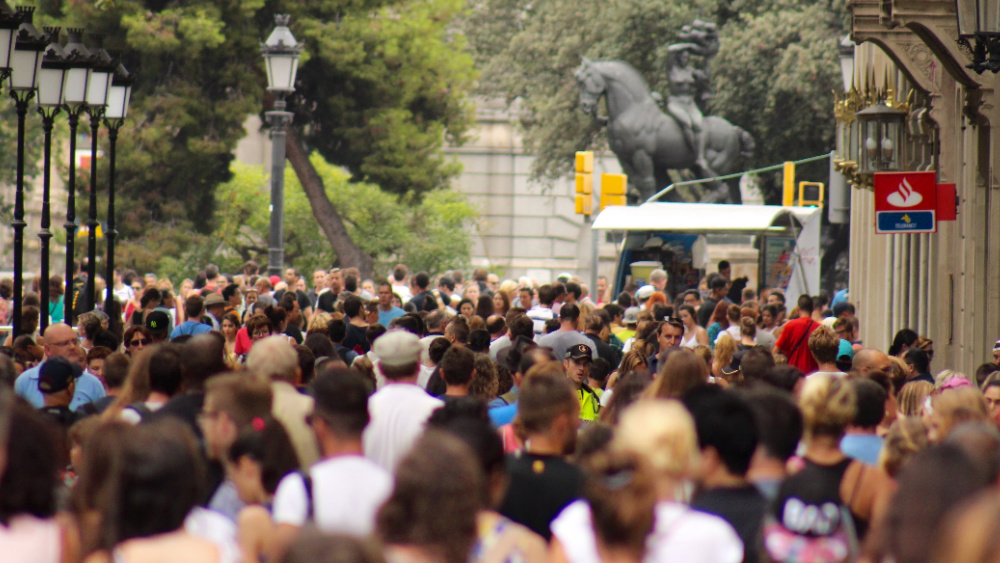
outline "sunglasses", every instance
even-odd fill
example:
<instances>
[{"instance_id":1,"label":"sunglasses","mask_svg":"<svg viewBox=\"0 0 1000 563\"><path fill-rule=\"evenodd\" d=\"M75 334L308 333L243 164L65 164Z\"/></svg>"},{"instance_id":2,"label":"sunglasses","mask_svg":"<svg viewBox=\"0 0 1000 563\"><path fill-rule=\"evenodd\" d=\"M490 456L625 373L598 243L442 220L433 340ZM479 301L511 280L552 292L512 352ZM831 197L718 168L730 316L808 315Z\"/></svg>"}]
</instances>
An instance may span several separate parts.
<instances>
[{"instance_id":1,"label":"sunglasses","mask_svg":"<svg viewBox=\"0 0 1000 563\"><path fill-rule=\"evenodd\" d=\"M139 345L144 346L150 345L152 341L149 339L141 339L137 340L133 340L129 342L130 346L135 346Z\"/></svg>"}]
</instances>

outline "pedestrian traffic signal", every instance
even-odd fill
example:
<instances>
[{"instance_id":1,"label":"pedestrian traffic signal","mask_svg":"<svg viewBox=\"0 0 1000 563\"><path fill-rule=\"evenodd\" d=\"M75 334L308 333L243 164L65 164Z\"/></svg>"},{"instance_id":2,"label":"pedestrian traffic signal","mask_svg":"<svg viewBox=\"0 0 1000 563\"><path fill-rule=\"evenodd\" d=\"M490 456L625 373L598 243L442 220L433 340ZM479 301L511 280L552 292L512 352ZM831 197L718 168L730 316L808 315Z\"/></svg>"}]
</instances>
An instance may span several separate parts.
<instances>
[{"instance_id":1,"label":"pedestrian traffic signal","mask_svg":"<svg viewBox=\"0 0 1000 563\"><path fill-rule=\"evenodd\" d=\"M798 206L803 207L823 207L825 187L825 184L818 182L808 182L804 181L799 183L798 196Z\"/></svg>"},{"instance_id":2,"label":"pedestrian traffic signal","mask_svg":"<svg viewBox=\"0 0 1000 563\"><path fill-rule=\"evenodd\" d=\"M575 168L576 172L575 179L575 213L589 216L592 214L593 188L593 163L594 155L593 151L577 151L575 159Z\"/></svg>"},{"instance_id":3,"label":"pedestrian traffic signal","mask_svg":"<svg viewBox=\"0 0 1000 563\"><path fill-rule=\"evenodd\" d=\"M601 175L601 184L600 211L610 206L622 206L626 205L627 174L608 174L606 173Z\"/></svg>"}]
</instances>

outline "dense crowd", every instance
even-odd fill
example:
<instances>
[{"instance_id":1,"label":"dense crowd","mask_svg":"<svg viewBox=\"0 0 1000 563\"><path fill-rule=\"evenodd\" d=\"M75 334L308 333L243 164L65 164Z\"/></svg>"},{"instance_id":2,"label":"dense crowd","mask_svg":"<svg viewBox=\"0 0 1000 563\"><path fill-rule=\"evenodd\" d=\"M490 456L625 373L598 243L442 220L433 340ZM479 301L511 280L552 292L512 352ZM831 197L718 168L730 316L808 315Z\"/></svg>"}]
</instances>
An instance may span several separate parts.
<instances>
[{"instance_id":1,"label":"dense crowd","mask_svg":"<svg viewBox=\"0 0 1000 563\"><path fill-rule=\"evenodd\" d=\"M997 560L1000 537L1000 349L973 374L932 369L934 342L910 329L900 329L888 351L867 348L846 290L830 298L748 288L723 264L693 289L669 296L667 273L654 269L645 286L629 285L617 296L603 277L593 291L572 275L544 285L527 278L504 280L484 269L433 276L398 265L384 281L363 279L355 268L315 270L309 279L294 268L266 277L250 262L232 276L213 265L179 284L123 269L101 290L111 309L88 307L80 280L65 297L61 278L52 278L50 304L41 304L33 290L15 297L7 280L0 281L0 317L9 321L11 299L22 299L22 334L6 340L0 362L0 560L26 563L291 562L741 562L984 562ZM72 314L63 318L64 297Z\"/></svg>"}]
</instances>

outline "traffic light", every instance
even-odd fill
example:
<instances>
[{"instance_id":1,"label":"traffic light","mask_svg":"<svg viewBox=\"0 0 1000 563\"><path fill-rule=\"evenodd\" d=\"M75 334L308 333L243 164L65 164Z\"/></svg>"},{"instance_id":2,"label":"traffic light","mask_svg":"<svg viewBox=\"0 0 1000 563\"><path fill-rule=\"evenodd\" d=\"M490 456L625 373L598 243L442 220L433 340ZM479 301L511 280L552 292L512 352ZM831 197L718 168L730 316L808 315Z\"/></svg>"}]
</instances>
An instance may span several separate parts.
<instances>
[{"instance_id":1,"label":"traffic light","mask_svg":"<svg viewBox=\"0 0 1000 563\"><path fill-rule=\"evenodd\" d=\"M808 182L804 181L799 183L798 198L798 206L803 207L813 206L816 207L823 207L825 187L825 184L820 182Z\"/></svg>"},{"instance_id":2,"label":"traffic light","mask_svg":"<svg viewBox=\"0 0 1000 563\"><path fill-rule=\"evenodd\" d=\"M590 216L592 213L593 169L594 151L577 151L575 159L575 168L576 172L575 179L575 213Z\"/></svg>"},{"instance_id":3,"label":"traffic light","mask_svg":"<svg viewBox=\"0 0 1000 563\"><path fill-rule=\"evenodd\" d=\"M788 206L794 206L795 188L795 163L787 160L784 164L783 183L783 192L782 205L787 207Z\"/></svg>"},{"instance_id":4,"label":"traffic light","mask_svg":"<svg viewBox=\"0 0 1000 563\"><path fill-rule=\"evenodd\" d=\"M600 211L609 206L622 206L626 205L627 174L608 174L606 173L601 175L601 186Z\"/></svg>"}]
</instances>

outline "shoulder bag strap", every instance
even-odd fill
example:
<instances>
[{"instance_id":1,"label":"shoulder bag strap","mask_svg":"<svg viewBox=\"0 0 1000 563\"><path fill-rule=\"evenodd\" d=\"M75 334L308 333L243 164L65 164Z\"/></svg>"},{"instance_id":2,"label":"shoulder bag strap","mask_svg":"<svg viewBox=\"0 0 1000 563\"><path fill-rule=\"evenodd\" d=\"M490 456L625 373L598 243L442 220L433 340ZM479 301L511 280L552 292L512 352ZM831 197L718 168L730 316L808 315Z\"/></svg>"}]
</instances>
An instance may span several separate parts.
<instances>
[{"instance_id":1,"label":"shoulder bag strap","mask_svg":"<svg viewBox=\"0 0 1000 563\"><path fill-rule=\"evenodd\" d=\"M812 327L815 322L810 318L810 323L807 327L803 335L797 343L791 350L789 354L789 357L795 353L799 348L808 338L811 332Z\"/></svg>"},{"instance_id":2,"label":"shoulder bag strap","mask_svg":"<svg viewBox=\"0 0 1000 563\"><path fill-rule=\"evenodd\" d=\"M307 512L306 516L308 521L314 521L313 481L308 472L298 471L299 475L301 476L306 493L307 505Z\"/></svg>"}]
</instances>

